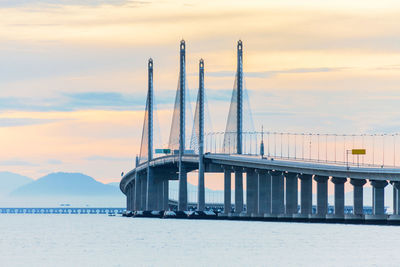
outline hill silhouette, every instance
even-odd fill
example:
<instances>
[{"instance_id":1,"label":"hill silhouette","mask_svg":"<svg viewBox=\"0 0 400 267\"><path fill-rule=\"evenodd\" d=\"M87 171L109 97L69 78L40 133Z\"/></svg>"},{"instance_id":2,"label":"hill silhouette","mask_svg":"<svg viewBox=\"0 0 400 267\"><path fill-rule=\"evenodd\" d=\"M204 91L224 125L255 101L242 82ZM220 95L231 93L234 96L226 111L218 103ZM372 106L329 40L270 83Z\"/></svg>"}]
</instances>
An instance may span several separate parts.
<instances>
[{"instance_id":1,"label":"hill silhouette","mask_svg":"<svg viewBox=\"0 0 400 267\"><path fill-rule=\"evenodd\" d=\"M11 193L11 196L21 197L36 196L44 197L47 196L83 196L87 197L96 196L106 196L110 197L117 196L121 196L121 193L117 187L111 185L107 185L97 181L91 177L80 173L70 173L58 172L49 174L35 181L20 187Z\"/></svg>"},{"instance_id":2,"label":"hill silhouette","mask_svg":"<svg viewBox=\"0 0 400 267\"><path fill-rule=\"evenodd\" d=\"M0 195L7 195L15 190L20 187L30 183L34 181L31 178L10 172L0 172Z\"/></svg>"}]
</instances>

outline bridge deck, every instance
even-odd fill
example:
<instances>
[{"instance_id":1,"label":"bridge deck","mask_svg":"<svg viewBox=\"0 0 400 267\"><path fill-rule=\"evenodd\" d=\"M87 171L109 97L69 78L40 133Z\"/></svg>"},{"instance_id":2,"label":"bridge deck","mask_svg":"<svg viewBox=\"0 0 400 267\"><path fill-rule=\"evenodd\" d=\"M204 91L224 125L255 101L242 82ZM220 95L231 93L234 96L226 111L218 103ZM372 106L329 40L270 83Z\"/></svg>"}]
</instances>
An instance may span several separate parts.
<instances>
[{"instance_id":1,"label":"bridge deck","mask_svg":"<svg viewBox=\"0 0 400 267\"><path fill-rule=\"evenodd\" d=\"M318 162L311 162L281 159L262 158L258 156L217 154L204 154L205 164L213 167L206 168L206 172L222 172L221 166L225 165L238 167L259 169L284 171L305 174L338 177L344 177L356 179L387 180L396 181L400 181L400 168L380 168L376 166L368 167L363 166L359 167L354 165L346 166L341 164ZM178 155L170 155L156 158L149 162L150 166L154 167L158 167L170 165L177 169ZM141 164L123 176L120 185L122 192L125 192L125 187L133 179L136 172L144 171L147 166L147 162ZM193 165L195 170L198 160L198 155L186 155L182 157L185 163Z\"/></svg>"}]
</instances>

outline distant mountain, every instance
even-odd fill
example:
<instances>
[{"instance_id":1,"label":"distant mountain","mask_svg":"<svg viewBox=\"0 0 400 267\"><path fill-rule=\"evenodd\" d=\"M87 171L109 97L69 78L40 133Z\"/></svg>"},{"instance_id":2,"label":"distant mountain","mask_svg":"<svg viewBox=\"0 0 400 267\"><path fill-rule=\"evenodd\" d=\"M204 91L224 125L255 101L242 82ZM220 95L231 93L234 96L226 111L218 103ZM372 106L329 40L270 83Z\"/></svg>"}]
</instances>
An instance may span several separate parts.
<instances>
[{"instance_id":1,"label":"distant mountain","mask_svg":"<svg viewBox=\"0 0 400 267\"><path fill-rule=\"evenodd\" d=\"M119 189L111 185L107 185L97 181L91 177L80 173L67 173L60 172L56 173L52 173L41 178L33 182L20 187L11 193L11 196L18 197L31 197L36 196L40 197L69 196L82 196L87 197L104 196L111 197L115 196L118 197L122 194Z\"/></svg>"},{"instance_id":2,"label":"distant mountain","mask_svg":"<svg viewBox=\"0 0 400 267\"><path fill-rule=\"evenodd\" d=\"M0 195L7 195L12 192L18 188L22 186L30 183L33 182L33 179L15 173L9 172L0 172Z\"/></svg>"},{"instance_id":3,"label":"distant mountain","mask_svg":"<svg viewBox=\"0 0 400 267\"><path fill-rule=\"evenodd\" d=\"M109 185L114 186L119 188L120 183L118 182L110 182L112 183L107 183L107 185Z\"/></svg>"}]
</instances>

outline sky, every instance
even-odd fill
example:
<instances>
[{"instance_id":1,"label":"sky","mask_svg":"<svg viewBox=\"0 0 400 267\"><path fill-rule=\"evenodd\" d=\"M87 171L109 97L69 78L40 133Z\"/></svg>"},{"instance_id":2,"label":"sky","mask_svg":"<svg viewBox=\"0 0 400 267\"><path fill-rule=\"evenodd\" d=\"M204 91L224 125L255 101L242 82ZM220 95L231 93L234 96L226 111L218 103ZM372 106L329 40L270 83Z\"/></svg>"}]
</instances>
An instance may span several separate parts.
<instances>
[{"instance_id":1,"label":"sky","mask_svg":"<svg viewBox=\"0 0 400 267\"><path fill-rule=\"evenodd\" d=\"M196 98L198 60L205 59L205 86L213 131L224 131L236 66L236 42L241 39L244 45L244 60L245 82L256 130L260 130L262 124L267 131L330 133L400 133L400 29L399 25L400 3L396 1L307 1L284 0L280 1L185 1L63 0L0 0L0 170L13 171L36 179L54 171L82 172L104 182L120 181L120 173L134 167L135 156L139 153L147 85L147 60L151 57L154 61L154 83L158 125L157 145L164 147L168 140L179 67L179 42L184 37L187 49L187 81L192 100ZM222 188L222 181L209 184L214 189Z\"/></svg>"}]
</instances>

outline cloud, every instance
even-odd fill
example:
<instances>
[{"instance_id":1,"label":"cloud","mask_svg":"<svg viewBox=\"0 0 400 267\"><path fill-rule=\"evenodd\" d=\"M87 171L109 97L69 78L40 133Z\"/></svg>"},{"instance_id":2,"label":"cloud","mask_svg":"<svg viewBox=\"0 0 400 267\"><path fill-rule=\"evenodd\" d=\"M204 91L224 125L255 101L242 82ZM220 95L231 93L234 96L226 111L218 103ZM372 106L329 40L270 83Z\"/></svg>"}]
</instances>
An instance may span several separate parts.
<instances>
[{"instance_id":1,"label":"cloud","mask_svg":"<svg viewBox=\"0 0 400 267\"><path fill-rule=\"evenodd\" d=\"M0 166L30 166L28 167L38 166L38 164L36 164L26 161L18 159L11 159L9 160L4 160L0 161Z\"/></svg>"},{"instance_id":2,"label":"cloud","mask_svg":"<svg viewBox=\"0 0 400 267\"><path fill-rule=\"evenodd\" d=\"M86 158L86 160L93 161L134 161L134 158L126 157L118 157L106 156L98 155L94 155Z\"/></svg>"},{"instance_id":3,"label":"cloud","mask_svg":"<svg viewBox=\"0 0 400 267\"><path fill-rule=\"evenodd\" d=\"M345 68L336 68L320 67L318 68L300 68L281 70L269 71L253 72L249 72L245 71L244 74L245 77L256 78L267 78L280 74L306 73L317 73L328 72L339 71ZM212 72L207 72L207 76L214 77L233 77L235 76L235 72L231 71L216 71ZM193 76L198 75L197 73L190 73L189 75Z\"/></svg>"},{"instance_id":4,"label":"cloud","mask_svg":"<svg viewBox=\"0 0 400 267\"><path fill-rule=\"evenodd\" d=\"M96 7L94 6L109 5L122 5L127 3L132 4L141 5L149 2L141 1L119 0L65 0L61 1L57 0L4 0L0 2L0 8L24 7L31 6L43 6L47 7L68 6L91 6Z\"/></svg>"},{"instance_id":5,"label":"cloud","mask_svg":"<svg viewBox=\"0 0 400 267\"><path fill-rule=\"evenodd\" d=\"M29 118L0 118L0 127L14 127L23 126L34 125L51 123L56 121L58 120L52 119L47 119Z\"/></svg>"},{"instance_id":6,"label":"cloud","mask_svg":"<svg viewBox=\"0 0 400 267\"><path fill-rule=\"evenodd\" d=\"M129 94L125 94L110 92L84 92L82 93L61 93L58 97L37 99L24 97L8 97L0 98L0 110L29 111L69 111L93 109L112 110L137 110L144 109L145 101L145 96ZM47 123L52 122L52 120L26 119L22 118L16 119L10 119L6 118L1 120L0 121L1 125L12 126Z\"/></svg>"},{"instance_id":7,"label":"cloud","mask_svg":"<svg viewBox=\"0 0 400 267\"><path fill-rule=\"evenodd\" d=\"M47 162L48 164L55 165L63 164L64 163L60 160L56 159L49 159Z\"/></svg>"}]
</instances>

